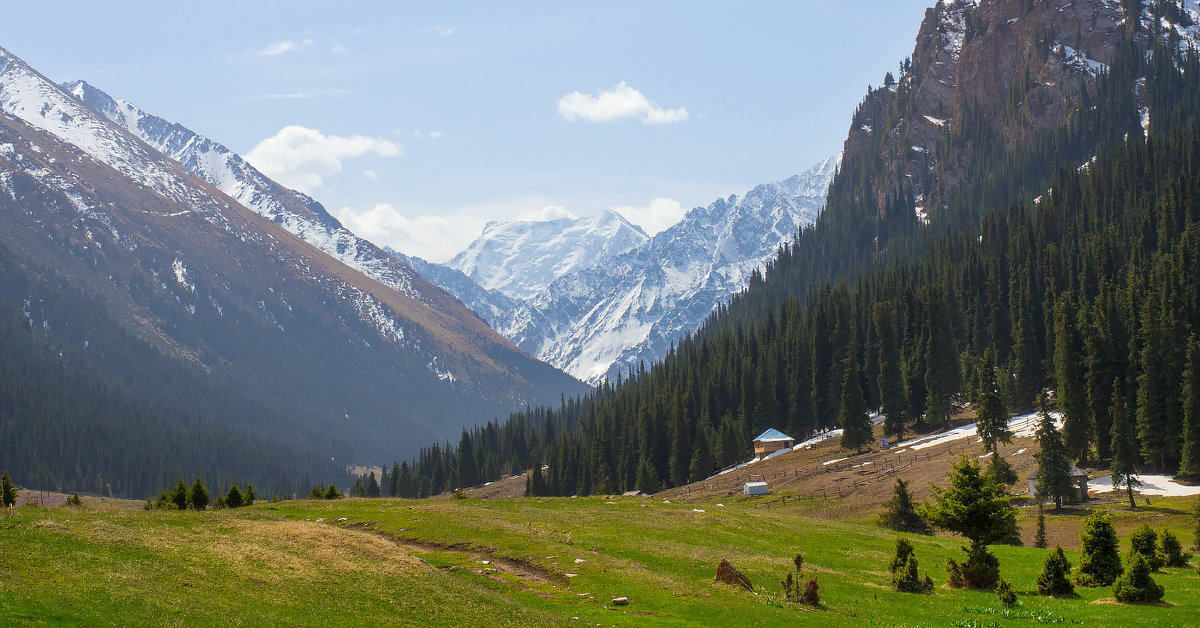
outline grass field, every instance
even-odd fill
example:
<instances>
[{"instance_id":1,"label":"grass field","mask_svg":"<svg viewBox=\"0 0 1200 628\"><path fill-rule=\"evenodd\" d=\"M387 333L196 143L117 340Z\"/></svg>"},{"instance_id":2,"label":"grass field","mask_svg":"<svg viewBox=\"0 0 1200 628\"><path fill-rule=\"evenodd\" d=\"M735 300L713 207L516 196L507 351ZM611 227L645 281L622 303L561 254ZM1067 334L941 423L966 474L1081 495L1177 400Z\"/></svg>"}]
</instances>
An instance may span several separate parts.
<instances>
[{"instance_id":1,"label":"grass field","mask_svg":"<svg viewBox=\"0 0 1200 628\"><path fill-rule=\"evenodd\" d=\"M896 535L864 521L832 521L810 517L804 504L753 508L754 502L667 503L645 498L548 498L497 500L352 500L279 502L236 511L164 512L91 503L81 507L27 508L0 522L0 624L352 625L405 624L470 626L511 625L678 625L983 626L1150 624L1194 625L1200 615L1200 581L1194 569L1169 569L1155 576L1166 588L1166 605L1128 606L1105 603L1111 589L1079 589L1078 599L1049 599L1036 596L1035 580L1047 550L994 546L1003 574L1020 594L1019 607L1005 611L991 593L944 589L946 558L961 557L962 540L944 535L912 538L918 558L938 586L931 595L892 592L886 567ZM1118 530L1128 530L1146 520L1158 529L1171 528L1190 545L1189 500L1163 498L1134 512L1113 508ZM819 577L822 605L816 609L781 602L780 580L798 550L806 555L805 574ZM712 581L720 559L727 558L750 578L759 594ZM1048 516L1048 526L1064 534L1082 521L1079 513ZM629 606L613 606L616 596L628 596Z\"/></svg>"}]
</instances>

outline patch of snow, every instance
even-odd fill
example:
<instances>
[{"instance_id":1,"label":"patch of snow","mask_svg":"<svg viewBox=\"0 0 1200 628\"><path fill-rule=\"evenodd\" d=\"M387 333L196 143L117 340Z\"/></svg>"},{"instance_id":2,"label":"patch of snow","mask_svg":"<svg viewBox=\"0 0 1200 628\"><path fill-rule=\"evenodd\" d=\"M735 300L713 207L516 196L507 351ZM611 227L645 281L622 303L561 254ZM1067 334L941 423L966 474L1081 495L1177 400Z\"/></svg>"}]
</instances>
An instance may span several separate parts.
<instances>
[{"instance_id":1,"label":"patch of snow","mask_svg":"<svg viewBox=\"0 0 1200 628\"><path fill-rule=\"evenodd\" d=\"M808 448L829 438L837 438L841 436L844 431L840 428L836 429L830 430L801 442L795 445L792 449L796 450Z\"/></svg>"},{"instance_id":2,"label":"patch of snow","mask_svg":"<svg viewBox=\"0 0 1200 628\"><path fill-rule=\"evenodd\" d=\"M946 122L946 119L941 119L928 115L922 116L929 122L934 125L940 127L944 126Z\"/></svg>"},{"instance_id":3,"label":"patch of snow","mask_svg":"<svg viewBox=\"0 0 1200 628\"><path fill-rule=\"evenodd\" d=\"M1146 495L1169 496L1190 496L1200 494L1200 486L1188 486L1176 483L1173 477L1164 475L1138 475L1137 479L1142 483L1140 487L1135 485L1134 490ZM1089 480L1088 492L1102 493L1126 490L1124 486L1114 487L1111 475Z\"/></svg>"},{"instance_id":4,"label":"patch of snow","mask_svg":"<svg viewBox=\"0 0 1200 628\"><path fill-rule=\"evenodd\" d=\"M847 457L841 457L843 458L838 458L825 461L821 464L825 465L828 465L843 461L847 459Z\"/></svg>"}]
</instances>

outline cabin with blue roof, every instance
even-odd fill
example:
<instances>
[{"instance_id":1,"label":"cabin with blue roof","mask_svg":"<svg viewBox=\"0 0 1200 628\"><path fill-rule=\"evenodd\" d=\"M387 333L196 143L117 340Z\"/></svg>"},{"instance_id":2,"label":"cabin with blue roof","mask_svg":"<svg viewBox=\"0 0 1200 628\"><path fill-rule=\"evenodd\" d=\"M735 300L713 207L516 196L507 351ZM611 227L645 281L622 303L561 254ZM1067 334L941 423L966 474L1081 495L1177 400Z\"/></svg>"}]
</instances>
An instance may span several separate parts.
<instances>
[{"instance_id":1,"label":"cabin with blue roof","mask_svg":"<svg viewBox=\"0 0 1200 628\"><path fill-rule=\"evenodd\" d=\"M762 458L775 452L780 450L793 448L795 441L794 439L773 428L765 431L753 440L754 453L757 458Z\"/></svg>"}]
</instances>

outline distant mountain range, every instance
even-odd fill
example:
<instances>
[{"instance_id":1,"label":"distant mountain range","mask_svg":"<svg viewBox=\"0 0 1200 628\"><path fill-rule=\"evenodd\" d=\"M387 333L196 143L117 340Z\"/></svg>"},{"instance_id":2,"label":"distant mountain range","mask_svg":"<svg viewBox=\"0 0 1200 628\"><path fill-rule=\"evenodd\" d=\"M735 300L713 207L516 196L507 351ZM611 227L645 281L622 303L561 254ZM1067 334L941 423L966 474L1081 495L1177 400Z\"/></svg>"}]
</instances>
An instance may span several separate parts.
<instances>
[{"instance_id":1,"label":"distant mountain range","mask_svg":"<svg viewBox=\"0 0 1200 628\"><path fill-rule=\"evenodd\" d=\"M400 255L428 279L458 297L521 348L593 385L664 357L673 341L696 330L710 313L749 283L750 276L817 216L841 157L835 154L802 174L754 188L741 197L734 195L689 211L679 223L651 237L609 209L593 217L488 224L481 236L444 266Z\"/></svg>"}]
</instances>

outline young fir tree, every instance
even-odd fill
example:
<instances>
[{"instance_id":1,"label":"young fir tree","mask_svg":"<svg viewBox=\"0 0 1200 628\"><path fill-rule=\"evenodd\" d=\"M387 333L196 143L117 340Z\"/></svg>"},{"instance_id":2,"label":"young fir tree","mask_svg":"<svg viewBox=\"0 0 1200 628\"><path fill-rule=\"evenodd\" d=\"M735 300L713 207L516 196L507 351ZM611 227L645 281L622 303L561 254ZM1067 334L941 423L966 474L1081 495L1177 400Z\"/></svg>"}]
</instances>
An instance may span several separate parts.
<instances>
[{"instance_id":1,"label":"young fir tree","mask_svg":"<svg viewBox=\"0 0 1200 628\"><path fill-rule=\"evenodd\" d=\"M893 557L889 565L889 572L894 576L904 567L908 560L914 553L914 549L911 543L903 537L897 537L895 545L895 549Z\"/></svg>"},{"instance_id":2,"label":"young fir tree","mask_svg":"<svg viewBox=\"0 0 1200 628\"><path fill-rule=\"evenodd\" d=\"M1062 438L1048 413L1045 393L1038 402L1040 407L1039 413L1040 421L1036 436L1040 451L1038 455L1036 498L1040 501L1054 499L1056 511L1061 509L1063 500L1073 498L1075 489L1070 476L1070 464Z\"/></svg>"},{"instance_id":3,"label":"young fir tree","mask_svg":"<svg viewBox=\"0 0 1200 628\"><path fill-rule=\"evenodd\" d=\"M1046 596L1063 597L1075 595L1074 586L1067 576L1071 570L1071 565L1064 553L1062 548L1059 544L1050 554L1045 561L1043 569L1036 580L1039 594Z\"/></svg>"},{"instance_id":4,"label":"young fir tree","mask_svg":"<svg viewBox=\"0 0 1200 628\"><path fill-rule=\"evenodd\" d=\"M917 512L914 506L911 495L908 490L908 483L901 479L897 478L894 488L894 495L884 505L880 520L880 526L896 531L923 534L931 534L930 526Z\"/></svg>"},{"instance_id":5,"label":"young fir tree","mask_svg":"<svg viewBox=\"0 0 1200 628\"><path fill-rule=\"evenodd\" d=\"M1115 581L1113 588L1114 596L1118 601L1125 603L1141 603L1156 602L1162 599L1165 591L1163 586L1151 578L1151 566L1143 555L1138 552L1130 552L1128 564L1123 574Z\"/></svg>"},{"instance_id":6,"label":"young fir tree","mask_svg":"<svg viewBox=\"0 0 1200 628\"><path fill-rule=\"evenodd\" d=\"M999 602L1004 606L1009 607L1015 606L1016 602L1016 594L1011 585L1006 579L1000 579L996 587L995 592L997 594Z\"/></svg>"},{"instance_id":7,"label":"young fir tree","mask_svg":"<svg viewBox=\"0 0 1200 628\"><path fill-rule=\"evenodd\" d=\"M248 483L247 488L243 495L244 505L249 506L253 504L256 500L256 496L254 488L252 483Z\"/></svg>"},{"instance_id":8,"label":"young fir tree","mask_svg":"<svg viewBox=\"0 0 1200 628\"><path fill-rule=\"evenodd\" d=\"M1095 587L1111 585L1123 570L1119 554L1119 541L1108 512L1095 511L1085 519L1081 537L1081 555L1075 578L1076 582L1082 586Z\"/></svg>"},{"instance_id":9,"label":"young fir tree","mask_svg":"<svg viewBox=\"0 0 1200 628\"><path fill-rule=\"evenodd\" d=\"M979 385L980 389L977 412L978 435L983 441L985 449L996 455L998 442L1011 443L1013 434L1008 425L1008 413L996 382L995 371L991 349L987 348L984 352L983 363L980 370Z\"/></svg>"},{"instance_id":10,"label":"young fir tree","mask_svg":"<svg viewBox=\"0 0 1200 628\"><path fill-rule=\"evenodd\" d=\"M890 302L876 304L873 314L876 331L879 338L879 361L880 369L878 383L884 420L884 434L890 436L894 436L897 443L902 440L909 413L908 402L905 394L899 343L897 335L894 308Z\"/></svg>"},{"instance_id":11,"label":"young fir tree","mask_svg":"<svg viewBox=\"0 0 1200 628\"><path fill-rule=\"evenodd\" d=\"M238 508L244 505L243 495L236 484L232 484L225 496L225 505L229 508Z\"/></svg>"},{"instance_id":12,"label":"young fir tree","mask_svg":"<svg viewBox=\"0 0 1200 628\"><path fill-rule=\"evenodd\" d=\"M1119 378L1114 386L1110 412L1113 421L1111 443L1111 449L1113 456L1111 467L1111 475L1114 489L1125 483L1131 511L1136 508L1133 492L1134 487L1141 485L1136 468L1138 449L1138 442L1134 432L1131 414L1127 405L1122 396L1123 392Z\"/></svg>"},{"instance_id":13,"label":"young fir tree","mask_svg":"<svg viewBox=\"0 0 1200 628\"><path fill-rule=\"evenodd\" d=\"M871 424L859 380L859 373L856 359L849 358L845 370L845 377L842 384L841 407L839 414L839 423L843 429L840 445L846 450L862 451L870 442L872 437Z\"/></svg>"},{"instance_id":14,"label":"young fir tree","mask_svg":"<svg viewBox=\"0 0 1200 628\"><path fill-rule=\"evenodd\" d=\"M1037 548L1047 548L1047 542L1045 526L1045 517L1043 509L1039 503L1038 514L1034 546Z\"/></svg>"},{"instance_id":15,"label":"young fir tree","mask_svg":"<svg viewBox=\"0 0 1200 628\"><path fill-rule=\"evenodd\" d=\"M1159 549L1158 553L1161 557L1165 567L1187 567L1191 554L1183 551L1182 545L1176 535L1171 530L1164 530L1159 536Z\"/></svg>"},{"instance_id":16,"label":"young fir tree","mask_svg":"<svg viewBox=\"0 0 1200 628\"><path fill-rule=\"evenodd\" d=\"M1184 380L1181 460L1178 475L1191 480L1200 480L1200 336L1193 335L1189 343L1188 350L1187 368Z\"/></svg>"},{"instance_id":17,"label":"young fir tree","mask_svg":"<svg viewBox=\"0 0 1200 628\"><path fill-rule=\"evenodd\" d=\"M966 584L973 588L994 589L998 576L998 561L987 551L986 546L1017 535L1016 510L1010 503L1006 491L983 473L977 462L964 458L953 466L949 487L945 489L934 486L932 501L922 505L919 511L925 520L936 527L960 534L971 541L967 562L960 567Z\"/></svg>"},{"instance_id":18,"label":"young fir tree","mask_svg":"<svg viewBox=\"0 0 1200 628\"><path fill-rule=\"evenodd\" d=\"M6 470L0 478L0 499L2 499L3 507L10 511L15 507L18 495L18 490Z\"/></svg>"},{"instance_id":19,"label":"young fir tree","mask_svg":"<svg viewBox=\"0 0 1200 628\"><path fill-rule=\"evenodd\" d=\"M646 494L652 494L660 491L660 484L655 470L647 456L642 456L637 471L637 490Z\"/></svg>"},{"instance_id":20,"label":"young fir tree","mask_svg":"<svg viewBox=\"0 0 1200 628\"><path fill-rule=\"evenodd\" d=\"M1148 525L1148 523L1144 523L1130 534L1131 553L1142 554L1152 571L1158 571L1165 563L1164 557L1159 553L1158 536L1155 530Z\"/></svg>"},{"instance_id":21,"label":"young fir tree","mask_svg":"<svg viewBox=\"0 0 1200 628\"><path fill-rule=\"evenodd\" d=\"M465 428L462 432L457 452L457 473L459 480L459 488L465 488L480 484L479 471L471 438Z\"/></svg>"},{"instance_id":22,"label":"young fir tree","mask_svg":"<svg viewBox=\"0 0 1200 628\"><path fill-rule=\"evenodd\" d=\"M334 483L330 483L327 488L324 494L324 499L330 500L337 499L341 498L343 496Z\"/></svg>"},{"instance_id":23,"label":"young fir tree","mask_svg":"<svg viewBox=\"0 0 1200 628\"><path fill-rule=\"evenodd\" d=\"M171 492L171 500L179 510L186 510L188 503L188 487L180 477Z\"/></svg>"},{"instance_id":24,"label":"young fir tree","mask_svg":"<svg viewBox=\"0 0 1200 628\"><path fill-rule=\"evenodd\" d=\"M1092 433L1091 418L1089 414L1083 373L1081 367L1083 357L1082 342L1073 313L1074 307L1066 293L1056 299L1054 310L1055 349L1054 358L1057 403L1064 417L1063 438L1068 458L1082 465L1087 457Z\"/></svg>"},{"instance_id":25,"label":"young fir tree","mask_svg":"<svg viewBox=\"0 0 1200 628\"><path fill-rule=\"evenodd\" d=\"M197 510L204 510L208 505L210 500L208 491L198 475L188 491L187 500L188 507Z\"/></svg>"},{"instance_id":26,"label":"young fir tree","mask_svg":"<svg viewBox=\"0 0 1200 628\"><path fill-rule=\"evenodd\" d=\"M367 481L365 484L365 496L368 497L375 498L380 497L380 485L374 471L371 471Z\"/></svg>"}]
</instances>

